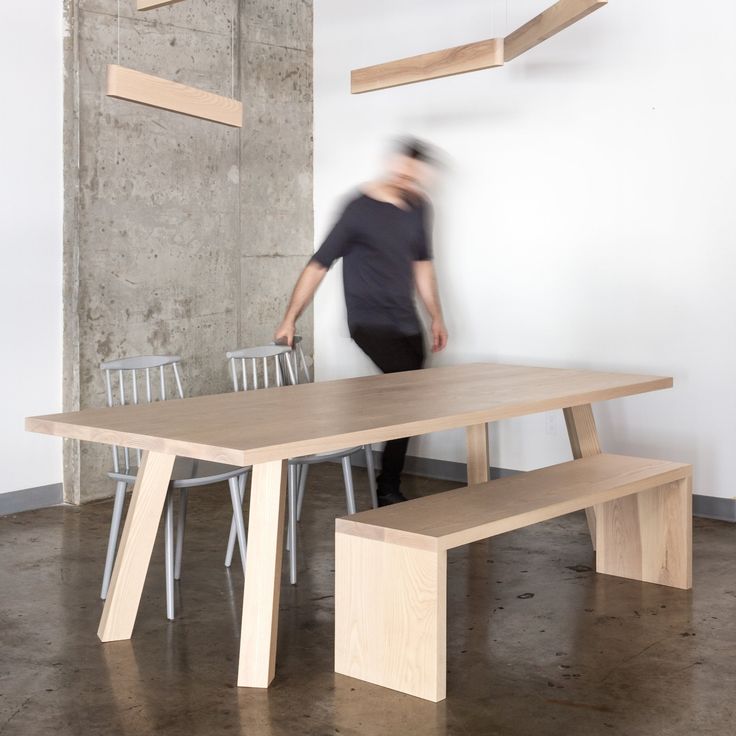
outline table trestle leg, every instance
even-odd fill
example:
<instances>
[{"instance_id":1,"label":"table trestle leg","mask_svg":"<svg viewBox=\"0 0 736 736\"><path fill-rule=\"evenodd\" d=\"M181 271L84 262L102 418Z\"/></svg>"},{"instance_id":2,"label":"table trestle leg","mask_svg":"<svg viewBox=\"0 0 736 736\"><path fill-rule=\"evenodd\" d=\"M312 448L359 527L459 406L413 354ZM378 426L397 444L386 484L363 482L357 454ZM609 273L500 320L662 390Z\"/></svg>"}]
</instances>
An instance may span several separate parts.
<instances>
[{"instance_id":1,"label":"table trestle leg","mask_svg":"<svg viewBox=\"0 0 736 736\"><path fill-rule=\"evenodd\" d=\"M147 451L143 455L133 492L113 570L112 577L98 631L99 638L104 642L127 639L131 637L149 564L171 477L175 456L159 452Z\"/></svg>"},{"instance_id":2,"label":"table trestle leg","mask_svg":"<svg viewBox=\"0 0 736 736\"><path fill-rule=\"evenodd\" d=\"M287 472L287 461L278 460L253 465L253 469L248 530L248 552L246 560L238 680L238 685L243 687L267 688L274 677L277 639L283 543L283 534Z\"/></svg>"}]
</instances>

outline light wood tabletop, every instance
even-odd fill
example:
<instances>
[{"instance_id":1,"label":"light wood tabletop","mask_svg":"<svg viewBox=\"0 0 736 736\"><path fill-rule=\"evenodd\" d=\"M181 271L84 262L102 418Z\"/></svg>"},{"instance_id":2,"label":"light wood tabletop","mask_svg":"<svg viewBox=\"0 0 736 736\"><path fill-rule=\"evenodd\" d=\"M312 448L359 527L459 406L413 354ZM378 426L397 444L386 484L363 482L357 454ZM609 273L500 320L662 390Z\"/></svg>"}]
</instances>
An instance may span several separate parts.
<instances>
[{"instance_id":1,"label":"light wood tabletop","mask_svg":"<svg viewBox=\"0 0 736 736\"><path fill-rule=\"evenodd\" d=\"M550 410L572 407L672 387L672 378L651 376L496 364L469 364L244 392L215 395L124 407L89 409L77 412L27 418L25 427L29 431L227 463L240 466L461 427Z\"/></svg>"},{"instance_id":2,"label":"light wood tabletop","mask_svg":"<svg viewBox=\"0 0 736 736\"><path fill-rule=\"evenodd\" d=\"M26 429L30 431L145 450L133 493L98 633L102 641L130 639L176 455L246 466L253 464L238 677L238 686L267 687L274 678L286 485L287 458L456 428L466 427L469 483L488 481L489 465L487 422L562 408L575 458L601 453L591 403L673 387L672 378L578 370L480 363L268 389L27 418ZM595 515L588 513L592 530Z\"/></svg>"}]
</instances>

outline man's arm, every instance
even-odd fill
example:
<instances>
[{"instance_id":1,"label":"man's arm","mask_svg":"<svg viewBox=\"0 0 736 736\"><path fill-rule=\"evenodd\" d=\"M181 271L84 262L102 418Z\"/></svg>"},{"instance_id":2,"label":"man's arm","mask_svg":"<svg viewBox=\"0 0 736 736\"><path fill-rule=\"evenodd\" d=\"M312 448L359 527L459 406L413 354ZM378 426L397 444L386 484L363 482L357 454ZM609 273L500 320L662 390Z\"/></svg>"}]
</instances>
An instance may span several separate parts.
<instances>
[{"instance_id":1,"label":"man's arm","mask_svg":"<svg viewBox=\"0 0 736 736\"><path fill-rule=\"evenodd\" d=\"M293 346L293 340L296 330L296 321L311 301L317 289L329 269L312 259L303 270L295 286L283 320L281 324L275 333L275 340Z\"/></svg>"},{"instance_id":2,"label":"man's arm","mask_svg":"<svg viewBox=\"0 0 736 736\"><path fill-rule=\"evenodd\" d=\"M414 276L416 289L432 321L431 327L432 337L432 352L438 352L444 349L447 343L448 335L442 314L434 268L431 260L414 261Z\"/></svg>"}]
</instances>

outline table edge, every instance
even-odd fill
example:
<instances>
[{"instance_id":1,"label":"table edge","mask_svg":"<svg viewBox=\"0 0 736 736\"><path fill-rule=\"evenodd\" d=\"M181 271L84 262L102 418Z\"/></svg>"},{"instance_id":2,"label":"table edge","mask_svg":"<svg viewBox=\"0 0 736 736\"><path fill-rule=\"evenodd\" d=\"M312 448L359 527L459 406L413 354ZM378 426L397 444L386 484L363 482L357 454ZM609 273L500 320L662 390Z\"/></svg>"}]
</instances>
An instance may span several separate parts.
<instances>
[{"instance_id":1,"label":"table edge","mask_svg":"<svg viewBox=\"0 0 736 736\"><path fill-rule=\"evenodd\" d=\"M239 466L284 459L351 446L381 442L408 436L415 436L550 411L642 394L674 387L673 377L654 376L639 384L595 390L531 402L521 410L512 406L495 410L484 409L436 418L426 419L316 438L246 450L230 447L220 447L188 441L173 439L62 422L53 419L53 415L27 417L25 421L26 431L79 440L172 454Z\"/></svg>"}]
</instances>

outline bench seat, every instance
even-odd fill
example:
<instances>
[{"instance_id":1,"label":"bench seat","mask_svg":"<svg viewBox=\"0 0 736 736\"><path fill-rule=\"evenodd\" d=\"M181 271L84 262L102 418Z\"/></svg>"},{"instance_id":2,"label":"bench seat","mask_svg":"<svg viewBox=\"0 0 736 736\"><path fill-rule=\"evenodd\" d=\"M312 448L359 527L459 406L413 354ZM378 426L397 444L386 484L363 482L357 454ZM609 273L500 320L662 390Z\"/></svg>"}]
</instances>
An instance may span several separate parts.
<instances>
[{"instance_id":1,"label":"bench seat","mask_svg":"<svg viewBox=\"0 0 736 736\"><path fill-rule=\"evenodd\" d=\"M434 701L445 698L446 550L593 506L596 517L596 572L686 589L691 587L691 466L681 463L599 453L590 457L336 519L336 594L335 671Z\"/></svg>"}]
</instances>

